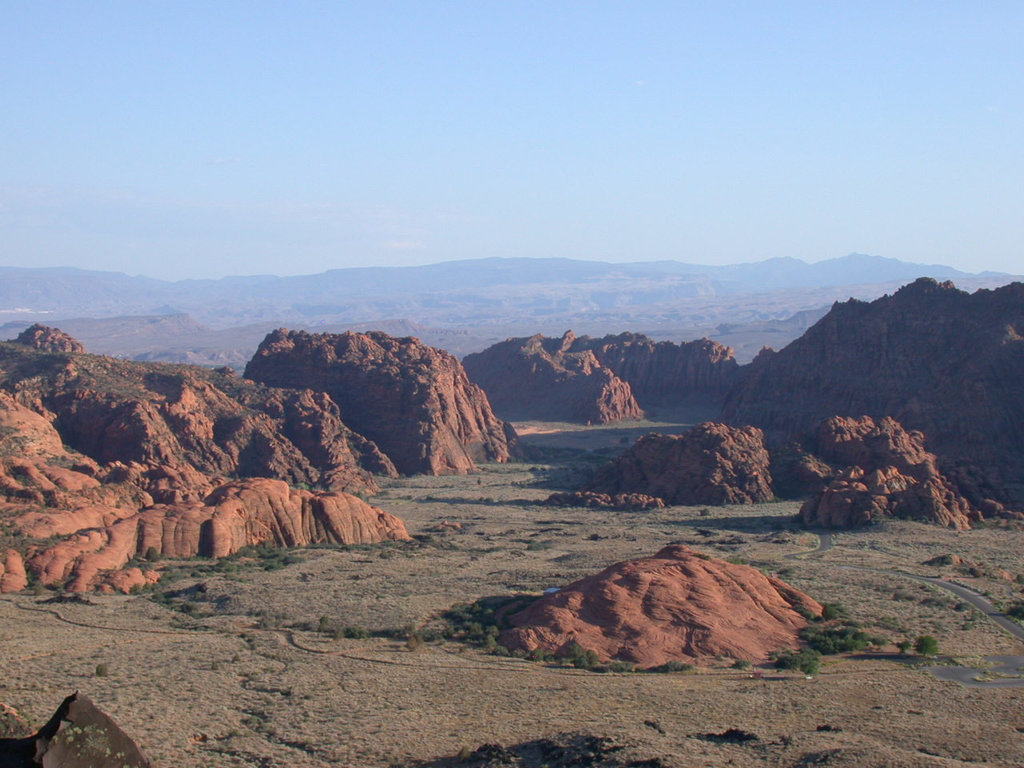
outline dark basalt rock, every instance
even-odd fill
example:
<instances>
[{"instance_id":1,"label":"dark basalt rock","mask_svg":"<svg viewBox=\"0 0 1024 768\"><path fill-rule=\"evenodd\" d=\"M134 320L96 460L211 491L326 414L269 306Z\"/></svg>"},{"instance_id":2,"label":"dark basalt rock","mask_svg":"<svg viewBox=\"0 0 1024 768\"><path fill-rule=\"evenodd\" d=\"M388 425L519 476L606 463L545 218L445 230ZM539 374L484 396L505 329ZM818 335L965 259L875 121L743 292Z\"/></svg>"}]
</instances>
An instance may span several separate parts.
<instances>
[{"instance_id":1,"label":"dark basalt rock","mask_svg":"<svg viewBox=\"0 0 1024 768\"><path fill-rule=\"evenodd\" d=\"M32 736L18 739L0 739L0 768L104 768L150 768L151 763L131 738L107 715L95 706L85 695L76 692L64 700L49 721Z\"/></svg>"}]
</instances>

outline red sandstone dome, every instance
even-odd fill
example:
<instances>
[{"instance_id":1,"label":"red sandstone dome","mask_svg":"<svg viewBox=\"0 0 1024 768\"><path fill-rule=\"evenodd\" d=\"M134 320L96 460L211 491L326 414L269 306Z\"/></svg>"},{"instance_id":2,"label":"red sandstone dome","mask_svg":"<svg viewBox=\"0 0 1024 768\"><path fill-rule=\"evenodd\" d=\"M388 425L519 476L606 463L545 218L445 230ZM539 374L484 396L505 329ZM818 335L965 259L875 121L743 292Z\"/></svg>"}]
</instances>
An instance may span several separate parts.
<instances>
[{"instance_id":1,"label":"red sandstone dome","mask_svg":"<svg viewBox=\"0 0 1024 768\"><path fill-rule=\"evenodd\" d=\"M673 661L707 664L720 657L764 662L772 651L799 647L798 633L807 623L807 616L820 616L823 608L809 596L754 568L707 557L681 545L669 545L650 558L622 562L543 597L524 610L508 618L513 627L502 634L501 641L511 649L563 652L574 643L596 652L600 661L619 659L649 668Z\"/></svg>"}]
</instances>

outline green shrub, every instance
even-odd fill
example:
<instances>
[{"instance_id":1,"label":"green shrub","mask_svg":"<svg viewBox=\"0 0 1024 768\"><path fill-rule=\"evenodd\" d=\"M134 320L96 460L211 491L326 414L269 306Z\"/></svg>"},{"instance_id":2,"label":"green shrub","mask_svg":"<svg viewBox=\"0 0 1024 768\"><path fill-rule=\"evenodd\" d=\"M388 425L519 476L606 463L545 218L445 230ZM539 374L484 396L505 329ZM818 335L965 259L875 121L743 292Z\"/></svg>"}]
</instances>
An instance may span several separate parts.
<instances>
[{"instance_id":1,"label":"green shrub","mask_svg":"<svg viewBox=\"0 0 1024 768\"><path fill-rule=\"evenodd\" d=\"M860 650L874 644L874 638L858 628L848 625L825 627L817 625L810 625L800 632L801 637L815 650L822 654L829 655Z\"/></svg>"},{"instance_id":2,"label":"green shrub","mask_svg":"<svg viewBox=\"0 0 1024 768\"><path fill-rule=\"evenodd\" d=\"M673 660L661 665L654 667L648 668L646 672L653 673L684 673L693 671L694 665L675 660Z\"/></svg>"},{"instance_id":3,"label":"green shrub","mask_svg":"<svg viewBox=\"0 0 1024 768\"><path fill-rule=\"evenodd\" d=\"M933 636L927 635L922 635L917 638L914 645L916 653L923 656L935 656L938 652L938 642Z\"/></svg>"},{"instance_id":4,"label":"green shrub","mask_svg":"<svg viewBox=\"0 0 1024 768\"><path fill-rule=\"evenodd\" d=\"M778 654L775 661L775 665L778 669L791 670L800 670L809 675L816 674L820 665L821 653L812 648L806 648L798 651L785 651Z\"/></svg>"},{"instance_id":5,"label":"green shrub","mask_svg":"<svg viewBox=\"0 0 1024 768\"><path fill-rule=\"evenodd\" d=\"M109 674L109 666L105 663L101 663L95 666L95 677L107 677Z\"/></svg>"},{"instance_id":6,"label":"green shrub","mask_svg":"<svg viewBox=\"0 0 1024 768\"><path fill-rule=\"evenodd\" d=\"M827 621L848 617L846 609L841 605L837 603L825 603L823 605L822 620Z\"/></svg>"}]
</instances>

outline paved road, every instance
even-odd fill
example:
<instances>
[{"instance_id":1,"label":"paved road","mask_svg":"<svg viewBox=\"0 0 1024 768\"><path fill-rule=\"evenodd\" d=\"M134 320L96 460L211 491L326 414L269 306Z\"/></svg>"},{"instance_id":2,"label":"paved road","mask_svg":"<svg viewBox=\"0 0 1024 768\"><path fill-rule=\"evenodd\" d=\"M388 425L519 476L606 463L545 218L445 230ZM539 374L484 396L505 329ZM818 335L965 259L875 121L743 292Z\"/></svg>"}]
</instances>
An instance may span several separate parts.
<instances>
[{"instance_id":1,"label":"paved road","mask_svg":"<svg viewBox=\"0 0 1024 768\"><path fill-rule=\"evenodd\" d=\"M992 666L988 670L958 666L932 666L925 669L939 679L953 681L968 687L1024 687L1024 678L1020 677L1024 669L1024 656L1011 655L984 657ZM962 599L984 614L991 621L1017 639L1024 642L1024 626L1008 617L997 609L989 599L975 590L945 579L917 575L901 571L887 570L863 566L839 565L844 569L868 571L906 578L933 585ZM820 554L834 547L832 533L819 531L819 545L815 550L785 556L792 559L799 559ZM978 680L974 678L1001 674L1008 676L989 680Z\"/></svg>"},{"instance_id":2,"label":"paved road","mask_svg":"<svg viewBox=\"0 0 1024 768\"><path fill-rule=\"evenodd\" d=\"M956 682L966 687L1000 687L1015 688L1024 687L1024 680L1020 676L1024 670L1024 656L989 656L983 658L992 665L987 669L973 668L962 666L935 666L923 668L940 680ZM1000 675L1006 676L979 680L978 677L989 677L987 676Z\"/></svg>"}]
</instances>

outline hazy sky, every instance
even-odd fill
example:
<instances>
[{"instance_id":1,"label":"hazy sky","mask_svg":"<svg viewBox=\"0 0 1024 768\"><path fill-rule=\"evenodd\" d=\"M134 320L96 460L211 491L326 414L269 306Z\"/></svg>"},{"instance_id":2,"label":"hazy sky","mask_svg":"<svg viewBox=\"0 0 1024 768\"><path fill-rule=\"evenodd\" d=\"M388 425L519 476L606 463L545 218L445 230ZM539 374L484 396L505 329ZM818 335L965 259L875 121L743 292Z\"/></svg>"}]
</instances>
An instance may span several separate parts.
<instances>
[{"instance_id":1,"label":"hazy sky","mask_svg":"<svg viewBox=\"0 0 1024 768\"><path fill-rule=\"evenodd\" d=\"M719 265L788 255L813 262L855 251L967 269L1024 272L1024 10L1022 2L840 2L553 2L253 2L63 2L0 0L0 264L18 266L70 265L170 278L262 273L297 274L355 265L400 265L489 256L565 257L614 261L670 259Z\"/></svg>"}]
</instances>

